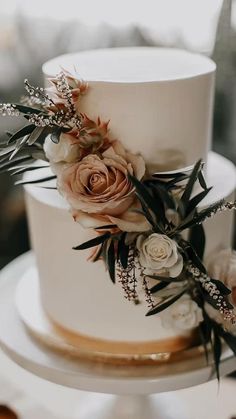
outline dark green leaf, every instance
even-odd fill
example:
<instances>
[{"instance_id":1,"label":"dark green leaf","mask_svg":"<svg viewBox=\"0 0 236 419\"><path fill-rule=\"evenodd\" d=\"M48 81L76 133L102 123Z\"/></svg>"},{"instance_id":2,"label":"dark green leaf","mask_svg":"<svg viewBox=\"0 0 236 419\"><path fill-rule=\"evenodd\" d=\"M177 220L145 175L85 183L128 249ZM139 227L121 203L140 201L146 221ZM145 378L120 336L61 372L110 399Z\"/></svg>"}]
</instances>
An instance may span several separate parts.
<instances>
[{"instance_id":1,"label":"dark green leaf","mask_svg":"<svg viewBox=\"0 0 236 419\"><path fill-rule=\"evenodd\" d=\"M22 167L14 168L14 172L12 168L11 169L11 175L17 175L25 173L25 172L37 170L46 168L47 167L40 165L42 166L34 166L29 165Z\"/></svg>"},{"instance_id":2,"label":"dark green leaf","mask_svg":"<svg viewBox=\"0 0 236 419\"><path fill-rule=\"evenodd\" d=\"M115 255L114 242L112 239L111 241L107 251L107 262L109 274L111 279L114 284L115 282L115 266L116 260Z\"/></svg>"},{"instance_id":3,"label":"dark green leaf","mask_svg":"<svg viewBox=\"0 0 236 419\"><path fill-rule=\"evenodd\" d=\"M126 233L123 233L120 238L118 242L118 246L117 255L124 270L125 269L126 269L128 264L129 248L129 246L125 244Z\"/></svg>"},{"instance_id":4,"label":"dark green leaf","mask_svg":"<svg viewBox=\"0 0 236 419\"><path fill-rule=\"evenodd\" d=\"M231 294L231 290L225 286L223 282L219 280L213 279L211 279L211 283L212 282L216 285L218 290L219 290L222 295L229 295Z\"/></svg>"},{"instance_id":5,"label":"dark green leaf","mask_svg":"<svg viewBox=\"0 0 236 419\"><path fill-rule=\"evenodd\" d=\"M196 215L196 220L193 221L198 222L204 221L205 218L209 216L213 213L217 211L224 203L225 202L224 199L222 199L215 203L200 211L199 212L197 216Z\"/></svg>"},{"instance_id":6,"label":"dark green leaf","mask_svg":"<svg viewBox=\"0 0 236 419\"><path fill-rule=\"evenodd\" d=\"M109 243L109 240L108 240L110 236L108 238L103 241L102 246L101 257L103 260L106 266L107 266L107 251Z\"/></svg>"},{"instance_id":7,"label":"dark green leaf","mask_svg":"<svg viewBox=\"0 0 236 419\"><path fill-rule=\"evenodd\" d=\"M180 182L184 182L183 181L189 178L189 175L186 174L182 174L182 175L177 178L177 179L175 178L167 182L166 185L168 189L174 186Z\"/></svg>"},{"instance_id":8,"label":"dark green leaf","mask_svg":"<svg viewBox=\"0 0 236 419\"><path fill-rule=\"evenodd\" d=\"M145 217L151 226L154 228L156 227L156 224L152 215L149 210L149 208L146 203L142 196L137 193L138 194L136 194L140 202L142 207L142 211ZM134 209L133 212L137 212L139 211L138 209ZM140 213L141 215L141 212Z\"/></svg>"},{"instance_id":9,"label":"dark green leaf","mask_svg":"<svg viewBox=\"0 0 236 419\"><path fill-rule=\"evenodd\" d=\"M200 223L204 222L205 219L212 216L212 214L216 213L219 208L225 203L224 199L217 201L217 202L198 212L189 222L185 222L179 227L179 231L181 231L194 225L198 223Z\"/></svg>"},{"instance_id":10,"label":"dark green leaf","mask_svg":"<svg viewBox=\"0 0 236 419\"><path fill-rule=\"evenodd\" d=\"M178 208L177 210L181 219L182 220L186 218L186 209L184 203L180 200L178 204Z\"/></svg>"},{"instance_id":11,"label":"dark green leaf","mask_svg":"<svg viewBox=\"0 0 236 419\"><path fill-rule=\"evenodd\" d=\"M61 127L54 129L50 136L51 140L53 143L58 144L59 142L60 136L62 132L62 127Z\"/></svg>"},{"instance_id":12,"label":"dark green leaf","mask_svg":"<svg viewBox=\"0 0 236 419\"><path fill-rule=\"evenodd\" d=\"M107 232L106 234L100 235L95 238L81 244L77 246L73 247L73 250L82 250L97 246L98 245L106 241L111 235L111 233Z\"/></svg>"},{"instance_id":13,"label":"dark green leaf","mask_svg":"<svg viewBox=\"0 0 236 419\"><path fill-rule=\"evenodd\" d=\"M32 158L29 156L25 157L17 158L12 161L8 161L2 164L0 164L0 173L3 173L9 170L10 170L10 168L14 167L18 164L20 163L24 163L32 161Z\"/></svg>"},{"instance_id":14,"label":"dark green leaf","mask_svg":"<svg viewBox=\"0 0 236 419\"><path fill-rule=\"evenodd\" d=\"M211 187L204 190L198 194L193 197L189 202L186 209L186 215L187 215L193 211L197 206L205 197L210 191L213 188Z\"/></svg>"},{"instance_id":15,"label":"dark green leaf","mask_svg":"<svg viewBox=\"0 0 236 419\"><path fill-rule=\"evenodd\" d=\"M57 187L55 186L49 186L41 185L37 185L37 187L49 190L57 190Z\"/></svg>"},{"instance_id":16,"label":"dark green leaf","mask_svg":"<svg viewBox=\"0 0 236 419\"><path fill-rule=\"evenodd\" d=\"M186 168L185 168L184 172L182 171L176 170L161 172L157 172L152 175L153 176L158 178L162 178L166 179L170 178L177 179L183 176L187 176L189 177L194 167L194 165L193 165ZM187 173L190 172L190 174Z\"/></svg>"},{"instance_id":17,"label":"dark green leaf","mask_svg":"<svg viewBox=\"0 0 236 419\"><path fill-rule=\"evenodd\" d=\"M168 283L179 282L183 281L183 277L181 276L173 278L171 277L166 277L155 275L145 275L148 277L152 279L158 280L159 281L163 281Z\"/></svg>"},{"instance_id":18,"label":"dark green leaf","mask_svg":"<svg viewBox=\"0 0 236 419\"><path fill-rule=\"evenodd\" d=\"M5 132L9 140L9 138L14 134L12 132L8 131ZM8 140L7 141L8 143Z\"/></svg>"},{"instance_id":19,"label":"dark green leaf","mask_svg":"<svg viewBox=\"0 0 236 419\"><path fill-rule=\"evenodd\" d=\"M209 317L207 316L204 317L204 309L203 312L204 321L200 323L199 328L200 337L204 348L206 360L207 364L208 364L209 359L208 348L208 344L211 340L212 326L211 322L209 321Z\"/></svg>"},{"instance_id":20,"label":"dark green leaf","mask_svg":"<svg viewBox=\"0 0 236 419\"><path fill-rule=\"evenodd\" d=\"M27 106L20 104L14 104L14 105L21 113L26 114L41 114L42 112L42 110L28 106Z\"/></svg>"},{"instance_id":21,"label":"dark green leaf","mask_svg":"<svg viewBox=\"0 0 236 419\"><path fill-rule=\"evenodd\" d=\"M222 351L222 345L221 340L216 330L214 328L213 344L213 351L216 375L219 382L220 377L219 368Z\"/></svg>"},{"instance_id":22,"label":"dark green leaf","mask_svg":"<svg viewBox=\"0 0 236 419\"><path fill-rule=\"evenodd\" d=\"M211 306L217 310L219 310L219 307L217 305L218 301L214 299L213 298L207 291L203 290L202 294L206 302L208 302ZM223 297L223 300L222 298L221 303L225 304L225 308L229 309L229 310L233 309L233 307L231 303L229 303L228 299Z\"/></svg>"},{"instance_id":23,"label":"dark green leaf","mask_svg":"<svg viewBox=\"0 0 236 419\"><path fill-rule=\"evenodd\" d=\"M180 215L182 219L182 214L183 216L183 221L175 228L174 232L178 231L180 232L192 226L193 225L195 225L195 223L193 223L193 220L196 214L196 209L195 209L186 217L184 217L184 209L182 212L182 208L179 207L179 208L181 211Z\"/></svg>"},{"instance_id":24,"label":"dark green leaf","mask_svg":"<svg viewBox=\"0 0 236 419\"><path fill-rule=\"evenodd\" d=\"M150 178L143 180L143 183L148 187L150 187L150 185L155 185L160 186L167 189L167 182L165 181L160 180L160 179L153 178Z\"/></svg>"},{"instance_id":25,"label":"dark green leaf","mask_svg":"<svg viewBox=\"0 0 236 419\"><path fill-rule=\"evenodd\" d=\"M28 136L24 136L23 138L19 138L17 141L16 139L14 151L12 153L9 158L9 160L13 160L17 153L19 155L20 150L22 150L26 143L28 138Z\"/></svg>"},{"instance_id":26,"label":"dark green leaf","mask_svg":"<svg viewBox=\"0 0 236 419\"><path fill-rule=\"evenodd\" d=\"M186 253L187 252L188 257L199 270L205 274L206 274L206 269L204 265L203 265L201 260L195 250L189 242L188 244L185 248Z\"/></svg>"},{"instance_id":27,"label":"dark green leaf","mask_svg":"<svg viewBox=\"0 0 236 419\"><path fill-rule=\"evenodd\" d=\"M233 352L236 357L236 336L235 336L223 329L223 327L218 323L217 323L206 314L208 313L204 313L204 322L206 317L207 317L212 326L219 336L223 338L226 343Z\"/></svg>"},{"instance_id":28,"label":"dark green leaf","mask_svg":"<svg viewBox=\"0 0 236 419\"><path fill-rule=\"evenodd\" d=\"M163 281L153 286L150 290L151 293L153 294L167 287L170 284L167 282L163 282Z\"/></svg>"},{"instance_id":29,"label":"dark green leaf","mask_svg":"<svg viewBox=\"0 0 236 419\"><path fill-rule=\"evenodd\" d=\"M6 156L4 155L9 154L14 151L15 147L14 145L10 146L0 146L0 157L2 156Z\"/></svg>"},{"instance_id":30,"label":"dark green leaf","mask_svg":"<svg viewBox=\"0 0 236 419\"><path fill-rule=\"evenodd\" d=\"M132 183L135 187L138 198L140 199L142 204L144 204L145 208L151 210L158 220L158 216L157 207L156 208L155 202L151 194L146 186L135 177L130 175L129 174L129 179L130 179Z\"/></svg>"},{"instance_id":31,"label":"dark green leaf","mask_svg":"<svg viewBox=\"0 0 236 419\"><path fill-rule=\"evenodd\" d=\"M189 235L189 241L192 247L198 256L201 261L202 261L204 253L205 247L205 243L206 241L205 236L205 232L203 227L200 223L200 225L196 224L198 225L194 225L190 230Z\"/></svg>"},{"instance_id":32,"label":"dark green leaf","mask_svg":"<svg viewBox=\"0 0 236 419\"><path fill-rule=\"evenodd\" d=\"M36 142L43 132L44 131L44 127L35 127L35 128L29 136L28 140L27 141L27 142L30 146Z\"/></svg>"},{"instance_id":33,"label":"dark green leaf","mask_svg":"<svg viewBox=\"0 0 236 419\"><path fill-rule=\"evenodd\" d=\"M158 195L159 195L161 200L166 204L166 207L171 209L175 210L176 206L175 207L175 202L172 196L163 186L155 184L156 185L152 185L158 190Z\"/></svg>"},{"instance_id":34,"label":"dark green leaf","mask_svg":"<svg viewBox=\"0 0 236 419\"><path fill-rule=\"evenodd\" d=\"M16 185L21 185L32 184L36 184L41 183L55 179L56 179L56 176L54 175L50 176L49 176L34 180L29 181L31 180L26 181L22 180L15 182Z\"/></svg>"},{"instance_id":35,"label":"dark green leaf","mask_svg":"<svg viewBox=\"0 0 236 419\"><path fill-rule=\"evenodd\" d=\"M23 137L27 135L32 133L35 128L35 125L31 124L29 125L27 125L18 131L8 140L8 144L9 144L17 140L18 139Z\"/></svg>"},{"instance_id":36,"label":"dark green leaf","mask_svg":"<svg viewBox=\"0 0 236 419\"><path fill-rule=\"evenodd\" d=\"M169 297L164 300L164 302L161 302L159 303L154 307L150 310L148 312L146 315L147 316L149 316L157 314L164 310L177 301L180 297L186 293L186 289L185 289L180 293L179 293L173 297Z\"/></svg>"},{"instance_id":37,"label":"dark green leaf","mask_svg":"<svg viewBox=\"0 0 236 419\"><path fill-rule=\"evenodd\" d=\"M14 145L14 149L18 148L17 155L12 157L12 154L11 157L11 161L17 161L22 158L31 158L31 157L34 152L43 151L42 147L37 144L37 143L31 146L28 146L26 143L27 136L22 139L17 139ZM0 160L0 164L4 163L8 161L9 161L9 156L2 156L2 157Z\"/></svg>"},{"instance_id":38,"label":"dark green leaf","mask_svg":"<svg viewBox=\"0 0 236 419\"><path fill-rule=\"evenodd\" d=\"M190 176L184 191L181 197L181 202L185 209L186 208L187 208L188 203L192 193L194 185L198 177L199 172L201 169L202 165L202 161L200 159L195 165Z\"/></svg>"},{"instance_id":39,"label":"dark green leaf","mask_svg":"<svg viewBox=\"0 0 236 419\"><path fill-rule=\"evenodd\" d=\"M203 322L201 323L202 327L203 332L204 330L204 334L206 341L206 342L210 342L212 338L212 332L213 324L211 319L208 315L205 310L204 303L203 301L203 306L201 307L203 316Z\"/></svg>"},{"instance_id":40,"label":"dark green leaf","mask_svg":"<svg viewBox=\"0 0 236 419\"><path fill-rule=\"evenodd\" d=\"M152 185L151 187L154 200L155 200L156 212L158 215L157 219L157 223L160 229L163 230L166 224L168 223L165 214L165 208L164 203L160 194L159 189L159 188Z\"/></svg>"},{"instance_id":41,"label":"dark green leaf","mask_svg":"<svg viewBox=\"0 0 236 419\"><path fill-rule=\"evenodd\" d=\"M207 189L207 187L204 176L202 171L201 169L198 175L198 179L200 184L203 189Z\"/></svg>"},{"instance_id":42,"label":"dark green leaf","mask_svg":"<svg viewBox=\"0 0 236 419\"><path fill-rule=\"evenodd\" d=\"M41 133L38 137L37 139L37 143L41 143L40 144L44 143L45 138L51 133L54 128L55 127L47 126L45 127L44 127Z\"/></svg>"},{"instance_id":43,"label":"dark green leaf","mask_svg":"<svg viewBox=\"0 0 236 419\"><path fill-rule=\"evenodd\" d=\"M115 224L110 224L106 225L97 227L95 227L95 230L103 230L115 228L118 226Z\"/></svg>"},{"instance_id":44,"label":"dark green leaf","mask_svg":"<svg viewBox=\"0 0 236 419\"><path fill-rule=\"evenodd\" d=\"M180 172L179 172L175 174L174 174L170 172L161 172L159 173L157 172L152 174L152 177L159 179L169 179L173 180L174 179L178 179L180 177L184 175L184 173Z\"/></svg>"}]
</instances>

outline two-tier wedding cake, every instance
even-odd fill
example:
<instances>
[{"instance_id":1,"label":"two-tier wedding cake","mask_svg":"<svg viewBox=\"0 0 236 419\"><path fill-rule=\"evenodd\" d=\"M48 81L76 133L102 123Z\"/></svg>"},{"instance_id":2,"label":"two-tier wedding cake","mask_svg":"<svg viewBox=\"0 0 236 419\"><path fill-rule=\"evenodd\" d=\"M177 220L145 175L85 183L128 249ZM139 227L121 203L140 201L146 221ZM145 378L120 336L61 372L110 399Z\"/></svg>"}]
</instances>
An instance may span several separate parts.
<instances>
[{"instance_id":1,"label":"two-tier wedding cake","mask_svg":"<svg viewBox=\"0 0 236 419\"><path fill-rule=\"evenodd\" d=\"M204 332L204 325L208 324L211 336L218 334L227 341L224 333L231 336L235 319L233 293L228 297L235 285L232 281L236 268L235 255L231 248L233 225L234 193L236 181L234 165L223 157L211 151L212 123L214 96L215 63L207 57L180 50L156 48L124 48L92 51L58 57L43 65L46 90L33 87L26 80L26 88L31 98L22 105L5 105L5 112L24 113L31 126L24 136L30 157L43 159L50 163L50 169L35 163L25 175L27 208L32 246L35 253L41 305L54 331L66 343L80 350L99 353L139 355L178 352L200 342L200 334L205 344L209 338Z\"/></svg>"}]
</instances>

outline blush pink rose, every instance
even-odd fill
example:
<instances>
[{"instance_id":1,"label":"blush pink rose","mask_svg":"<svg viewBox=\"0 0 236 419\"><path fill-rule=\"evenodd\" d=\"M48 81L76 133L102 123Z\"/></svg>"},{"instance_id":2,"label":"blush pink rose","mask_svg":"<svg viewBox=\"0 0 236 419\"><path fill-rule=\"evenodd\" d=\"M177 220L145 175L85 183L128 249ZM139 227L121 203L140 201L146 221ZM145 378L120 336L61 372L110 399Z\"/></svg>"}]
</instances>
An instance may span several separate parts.
<instances>
[{"instance_id":1,"label":"blush pink rose","mask_svg":"<svg viewBox=\"0 0 236 419\"><path fill-rule=\"evenodd\" d=\"M137 209L141 209L138 200L134 199L130 208L117 216L111 215L94 214L89 214L82 211L73 211L72 209L72 214L75 221L80 223L84 228L93 228L105 226L110 225L116 225L120 230L131 233L137 233L149 231L151 227L144 216L134 211Z\"/></svg>"},{"instance_id":2,"label":"blush pink rose","mask_svg":"<svg viewBox=\"0 0 236 419\"><path fill-rule=\"evenodd\" d=\"M134 188L128 177L129 174L133 175L140 180L144 176L145 170L145 164L143 159L140 155L136 155L126 151L119 141L113 141L111 146L100 155L92 154L84 157L79 163L59 165L57 169L58 185L58 190L65 198L69 203L76 219L76 211L78 216L77 222L79 219L80 212L91 215L110 216L115 218L124 213L131 206L134 201Z\"/></svg>"}]
</instances>

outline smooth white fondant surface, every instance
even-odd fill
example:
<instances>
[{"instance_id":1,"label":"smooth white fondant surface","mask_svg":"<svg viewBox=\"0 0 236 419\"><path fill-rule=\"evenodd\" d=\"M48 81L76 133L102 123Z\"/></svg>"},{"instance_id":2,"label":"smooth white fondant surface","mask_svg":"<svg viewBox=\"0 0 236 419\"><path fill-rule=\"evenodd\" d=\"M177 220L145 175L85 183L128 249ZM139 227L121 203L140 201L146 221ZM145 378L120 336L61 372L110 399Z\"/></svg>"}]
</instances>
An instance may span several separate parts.
<instances>
[{"instance_id":1,"label":"smooth white fondant surface","mask_svg":"<svg viewBox=\"0 0 236 419\"><path fill-rule=\"evenodd\" d=\"M158 316L146 317L147 308L145 303L136 306L124 299L121 287L111 283L102 261L94 263L87 261L89 250L81 251L72 250L72 247L93 237L94 233L81 227L72 218L65 206L61 197L57 196L57 203L55 197L59 193L28 185L26 189L28 212L32 243L35 252L40 281L40 288L43 307L52 319L66 328L89 336L117 341L140 341L158 340L180 335L179 332L163 328ZM212 152L209 159L208 174L209 184L213 185L214 189L205 204L212 203L222 198L232 199L235 187L235 169L232 163ZM219 247L229 247L231 243L233 216L233 212L223 212L206 222L207 240L207 253Z\"/></svg>"},{"instance_id":2,"label":"smooth white fondant surface","mask_svg":"<svg viewBox=\"0 0 236 419\"><path fill-rule=\"evenodd\" d=\"M44 64L43 69L45 77L54 76L63 69L68 70L74 73L76 68L79 76L90 83L87 94L81 99L80 111L85 112L90 118L95 119L99 116L106 121L110 120L110 134L112 138L120 140L125 147L136 153L140 152L151 169L169 169L193 164L197 159L202 158L206 161L211 142L211 133L214 87L215 62L204 56L180 50L159 48L118 48L83 52L75 54L60 56Z\"/></svg>"},{"instance_id":3,"label":"smooth white fondant surface","mask_svg":"<svg viewBox=\"0 0 236 419\"><path fill-rule=\"evenodd\" d=\"M92 51L58 57L46 63L43 67L44 77L54 76L63 69L73 72L75 66L80 77L89 82L89 88L87 94L83 96L78 108L94 120L99 116L105 121L110 120L110 137L121 141L126 148L135 153L141 152L150 170L165 170L188 166L200 158L207 160L211 142L212 111L213 107L215 63L206 57L180 50L155 48L125 48L121 49ZM101 260L95 263L87 261L90 251L74 251L72 247L93 237L93 231L85 230L74 222L63 199L54 191L27 186L26 193L32 244L35 252L40 281L41 300L45 311L54 321L67 329L95 338L102 338L108 340L133 342L159 340L181 335L180 332L163 328L158 316L146 317L147 308L144 300L138 307L124 299L120 284L112 284ZM235 170L229 162L213 153L209 159L207 173L210 184L214 184L214 189L205 203L211 203L223 197L231 198L235 187ZM227 247L231 244L232 222L233 218L232 213L222 213L207 222L207 253L217 247ZM222 178L227 179L227 184L222 185Z\"/></svg>"},{"instance_id":4,"label":"smooth white fondant surface","mask_svg":"<svg viewBox=\"0 0 236 419\"><path fill-rule=\"evenodd\" d=\"M87 51L83 51L78 53L61 55L47 62L43 66L43 71L45 75L55 75L55 70L60 71L65 68L73 74L79 74L85 80L89 82L94 81L124 82L129 83L155 81L162 81L191 78L214 71L216 67L215 63L207 57L200 54L189 52L185 50L170 48L138 47L127 48L101 49Z\"/></svg>"},{"instance_id":5,"label":"smooth white fondant surface","mask_svg":"<svg viewBox=\"0 0 236 419\"><path fill-rule=\"evenodd\" d=\"M159 318L148 318L144 316L148 310L144 302L137 306L125 300L120 284L114 285L111 281L102 261L94 263L87 260L90 250L80 251L72 250L72 247L94 237L94 233L84 229L79 225L75 223L67 211L45 205L28 194L27 202L32 244L36 258L40 280L40 288L43 307L50 318L62 326L69 329L91 337L117 341L140 341L162 339L177 335L174 331L163 329Z\"/></svg>"}]
</instances>

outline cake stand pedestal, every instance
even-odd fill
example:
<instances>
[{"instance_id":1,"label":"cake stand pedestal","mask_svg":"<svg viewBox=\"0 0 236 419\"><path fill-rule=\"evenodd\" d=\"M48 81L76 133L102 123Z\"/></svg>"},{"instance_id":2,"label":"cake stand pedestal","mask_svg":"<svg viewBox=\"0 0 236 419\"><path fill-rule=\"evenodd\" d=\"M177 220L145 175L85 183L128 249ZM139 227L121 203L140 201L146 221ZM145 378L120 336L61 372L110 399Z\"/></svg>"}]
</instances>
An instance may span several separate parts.
<instances>
[{"instance_id":1,"label":"cake stand pedestal","mask_svg":"<svg viewBox=\"0 0 236 419\"><path fill-rule=\"evenodd\" d=\"M189 411L188 413L178 400L178 393L172 394L160 394L167 392L193 386L204 383L215 377L213 373L213 365L206 366L204 355L198 357L198 358L160 366L155 365L130 367L124 366L113 366L75 359L60 355L40 344L30 336L19 316L15 303L15 290L18 283L26 271L34 262L32 253L28 253L12 261L0 274L0 345L6 354L14 361L25 369L42 378L61 385L75 389L106 394L82 393L78 392L78 411L72 416L81 419L172 419L192 419ZM221 376L225 375L233 371L236 367L235 359L230 351L225 351L221 366Z\"/></svg>"}]
</instances>

